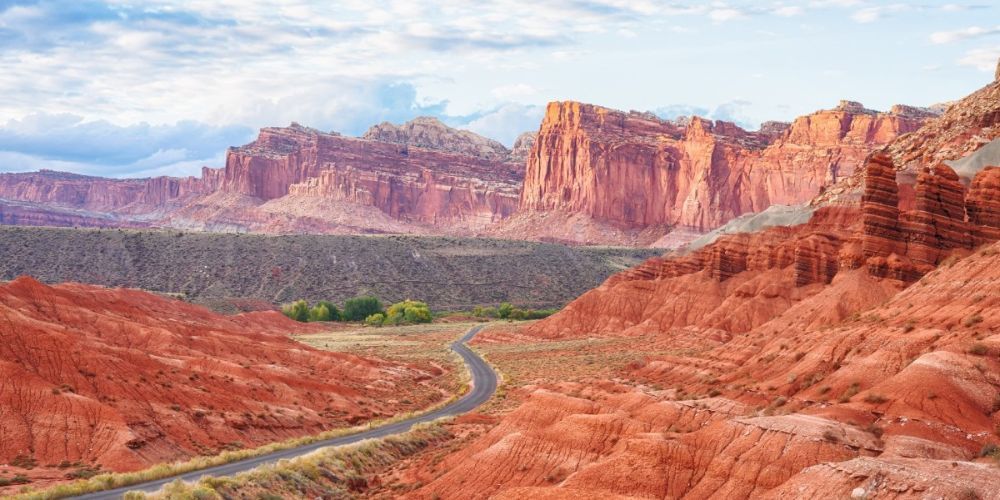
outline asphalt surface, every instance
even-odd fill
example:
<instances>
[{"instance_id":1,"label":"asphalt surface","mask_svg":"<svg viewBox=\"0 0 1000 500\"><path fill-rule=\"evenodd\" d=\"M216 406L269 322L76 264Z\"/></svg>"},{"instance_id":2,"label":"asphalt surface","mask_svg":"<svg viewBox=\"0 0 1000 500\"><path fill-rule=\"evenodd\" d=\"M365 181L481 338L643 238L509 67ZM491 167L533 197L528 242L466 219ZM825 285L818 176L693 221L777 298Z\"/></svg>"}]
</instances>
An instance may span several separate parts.
<instances>
[{"instance_id":1,"label":"asphalt surface","mask_svg":"<svg viewBox=\"0 0 1000 500\"><path fill-rule=\"evenodd\" d=\"M180 479L186 482L195 482L204 476L223 477L236 475L281 460L299 457L313 452L321 448L353 444L364 440L381 438L409 431L414 425L428 422L444 417L460 415L476 408L491 398L497 387L498 381L496 374L489 365L466 345L484 326L480 325L472 328L461 338L451 344L450 348L461 356L471 373L472 381L472 390L458 400L437 410L401 421L374 428L354 434L346 435L238 461L151 481L74 497L80 499L120 499L128 491L141 491L147 493L155 493L167 484Z\"/></svg>"}]
</instances>

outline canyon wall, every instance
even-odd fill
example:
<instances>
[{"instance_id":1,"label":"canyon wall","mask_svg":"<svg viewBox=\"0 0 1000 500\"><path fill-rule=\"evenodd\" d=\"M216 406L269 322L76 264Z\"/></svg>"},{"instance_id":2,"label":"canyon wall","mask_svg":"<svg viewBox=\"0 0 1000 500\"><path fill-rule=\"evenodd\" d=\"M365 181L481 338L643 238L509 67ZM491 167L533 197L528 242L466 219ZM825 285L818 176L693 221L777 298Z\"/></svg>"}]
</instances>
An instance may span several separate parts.
<instances>
[{"instance_id":1,"label":"canyon wall","mask_svg":"<svg viewBox=\"0 0 1000 500\"><path fill-rule=\"evenodd\" d=\"M528 160L520 204L521 211L564 211L584 214L594 219L628 228L661 224L710 230L743 213L760 211L773 204L797 204L810 200L825 187L852 173L873 149L888 143L900 135L917 129L932 113L915 108L898 106L888 113L877 113L847 100L832 110L822 111L796 119L791 125L772 123L757 132L746 132L732 123L692 118L686 123L661 120L648 114L627 113L575 102L550 103Z\"/></svg>"},{"instance_id":2,"label":"canyon wall","mask_svg":"<svg viewBox=\"0 0 1000 500\"><path fill-rule=\"evenodd\" d=\"M190 177L179 178L169 177L159 177L144 179L112 179L45 170L27 173L0 173L0 199L12 200L100 212L146 213L161 208L170 202L212 192L219 186L219 170L204 168L202 178Z\"/></svg>"},{"instance_id":3,"label":"canyon wall","mask_svg":"<svg viewBox=\"0 0 1000 500\"><path fill-rule=\"evenodd\" d=\"M468 132L451 129L432 119L422 119L397 127L386 124L374 127L364 138L349 138L293 124L289 127L262 129L255 142L228 150L224 169L203 168L201 177L134 179L108 179L48 171L0 175L0 199L89 212L97 218L92 221L44 210L8 209L4 220L42 225L144 225L271 232L413 232L408 224L447 232L462 231L469 233L510 215L516 208L524 169L502 145Z\"/></svg>"}]
</instances>

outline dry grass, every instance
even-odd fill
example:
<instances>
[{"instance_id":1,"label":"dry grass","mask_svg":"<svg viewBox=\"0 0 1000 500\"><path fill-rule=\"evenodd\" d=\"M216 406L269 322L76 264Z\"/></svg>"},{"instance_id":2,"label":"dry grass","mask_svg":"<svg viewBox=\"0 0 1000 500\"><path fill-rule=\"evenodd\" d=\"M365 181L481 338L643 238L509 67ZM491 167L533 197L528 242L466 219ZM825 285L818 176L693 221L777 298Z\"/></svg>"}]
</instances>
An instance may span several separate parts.
<instances>
[{"instance_id":1,"label":"dry grass","mask_svg":"<svg viewBox=\"0 0 1000 500\"><path fill-rule=\"evenodd\" d=\"M379 484L368 481L370 477L411 456L451 437L450 432L438 423L416 427L408 433L376 440L370 440L351 445L325 449L304 457L263 467L228 478L204 478L192 485L179 481L166 485L162 493L151 495L130 492L126 498L180 499L265 498L314 498L353 498L365 493L373 493L368 489Z\"/></svg>"}]
</instances>

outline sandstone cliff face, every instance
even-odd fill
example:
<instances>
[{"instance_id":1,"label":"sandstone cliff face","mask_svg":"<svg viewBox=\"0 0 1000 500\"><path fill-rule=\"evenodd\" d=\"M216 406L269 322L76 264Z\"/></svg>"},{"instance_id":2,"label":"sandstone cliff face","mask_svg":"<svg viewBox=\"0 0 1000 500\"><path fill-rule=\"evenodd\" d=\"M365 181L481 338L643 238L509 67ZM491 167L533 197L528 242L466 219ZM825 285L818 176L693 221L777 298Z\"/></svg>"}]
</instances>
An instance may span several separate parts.
<instances>
[{"instance_id":1,"label":"sandstone cliff face","mask_svg":"<svg viewBox=\"0 0 1000 500\"><path fill-rule=\"evenodd\" d=\"M112 212L147 213L163 206L169 202L210 192L218 186L217 177L206 168L201 179L192 177L182 178L160 177L148 179L112 179L79 175L45 170L29 173L0 174L0 198L98 212Z\"/></svg>"},{"instance_id":2,"label":"sandstone cliff face","mask_svg":"<svg viewBox=\"0 0 1000 500\"><path fill-rule=\"evenodd\" d=\"M971 184L966 199L966 210L969 222L973 229L973 246L977 247L991 241L1000 240L1000 167L987 167L975 176Z\"/></svg>"},{"instance_id":3,"label":"sandstone cliff face","mask_svg":"<svg viewBox=\"0 0 1000 500\"><path fill-rule=\"evenodd\" d=\"M900 185L901 208L912 209L913 190L917 177L924 168L943 162L950 162L954 165L964 158L970 157L1000 137L1000 81L994 81L966 97L948 104L941 113L926 120L926 124L913 132L904 134L886 146L882 152L888 155L899 173ZM846 176L810 202L814 206L834 204L857 204L865 189L865 172L858 169L853 175ZM981 166L992 164L995 160L966 165L962 169L963 183L968 183ZM913 110L901 109L903 113L913 116L926 116L927 111L922 109Z\"/></svg>"},{"instance_id":4,"label":"sandstone cliff face","mask_svg":"<svg viewBox=\"0 0 1000 500\"><path fill-rule=\"evenodd\" d=\"M515 141L511 150L510 156L512 160L522 164L526 161L532 150L537 137L537 132L525 132L518 136Z\"/></svg>"},{"instance_id":5,"label":"sandstone cliff face","mask_svg":"<svg viewBox=\"0 0 1000 500\"><path fill-rule=\"evenodd\" d=\"M469 131L450 128L434 117L419 117L398 126L386 121L372 127L361 137L366 140L391 143L488 159L502 161L511 159L511 151L498 142L478 135Z\"/></svg>"},{"instance_id":6,"label":"sandstone cliff face","mask_svg":"<svg viewBox=\"0 0 1000 500\"><path fill-rule=\"evenodd\" d=\"M395 219L428 224L444 224L461 221L475 225L484 225L509 215L515 209L522 169L515 163L502 162L453 152L440 151L382 141L353 139L299 127L281 129L263 129L259 139L249 145L230 151L221 191L241 194L263 199L315 197L374 207Z\"/></svg>"},{"instance_id":7,"label":"sandstone cliff face","mask_svg":"<svg viewBox=\"0 0 1000 500\"><path fill-rule=\"evenodd\" d=\"M398 127L386 125L373 128L366 139L349 138L296 125L262 129L255 142L229 150L224 169L204 168L200 178L105 179L52 172L0 175L0 199L37 204L32 211L8 209L4 220L41 225L101 225L105 219L109 226L149 225L188 228L286 233L291 232L379 232L471 234L515 211L524 169L502 145L468 132L451 129L435 120L421 119ZM38 209L42 205L86 211L97 219L90 221Z\"/></svg>"},{"instance_id":8,"label":"sandstone cliff face","mask_svg":"<svg viewBox=\"0 0 1000 500\"><path fill-rule=\"evenodd\" d=\"M798 204L813 198L821 189L852 173L871 150L919 127L927 116L899 107L896 113L877 113L847 101L836 109L799 118L789 126L772 124L758 132L747 132L732 124L694 118L685 125L660 120L642 114L621 112L574 102L550 103L527 166L519 208L524 211L564 211L584 214L596 220L630 228L661 224L709 230L743 213L760 211L773 204Z\"/></svg>"},{"instance_id":9,"label":"sandstone cliff face","mask_svg":"<svg viewBox=\"0 0 1000 500\"><path fill-rule=\"evenodd\" d=\"M940 164L925 169L917 176L912 209L899 211L897 171L888 155L877 154L869 160L862 206L863 229L859 236L862 244L865 265L871 274L909 282L915 280L955 253L959 255L976 247L999 240L996 200L1000 199L1000 185L997 181L997 168L989 167L980 171L972 181L970 189L966 190L955 172L948 165ZM848 259L856 263L848 267L859 267L860 259Z\"/></svg>"}]
</instances>

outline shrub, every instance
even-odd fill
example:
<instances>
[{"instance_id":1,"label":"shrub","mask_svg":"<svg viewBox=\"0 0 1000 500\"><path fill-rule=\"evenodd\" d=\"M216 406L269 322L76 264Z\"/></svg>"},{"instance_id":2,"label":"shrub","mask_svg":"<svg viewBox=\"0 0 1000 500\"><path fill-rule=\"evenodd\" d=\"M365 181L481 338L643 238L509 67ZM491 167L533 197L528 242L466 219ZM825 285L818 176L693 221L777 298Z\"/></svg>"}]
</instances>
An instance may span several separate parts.
<instances>
[{"instance_id":1,"label":"shrub","mask_svg":"<svg viewBox=\"0 0 1000 500\"><path fill-rule=\"evenodd\" d=\"M497 317L501 319L508 319L513 311L514 308L510 302L504 302L500 304L497 310Z\"/></svg>"},{"instance_id":2,"label":"shrub","mask_svg":"<svg viewBox=\"0 0 1000 500\"><path fill-rule=\"evenodd\" d=\"M305 322L309 321L310 315L310 311L308 303L304 300L299 300L282 307L282 313L291 319L296 321Z\"/></svg>"},{"instance_id":3,"label":"shrub","mask_svg":"<svg viewBox=\"0 0 1000 500\"><path fill-rule=\"evenodd\" d=\"M983 317L977 313L967 318L964 322L966 327L971 327L982 322L983 322Z\"/></svg>"},{"instance_id":4,"label":"shrub","mask_svg":"<svg viewBox=\"0 0 1000 500\"><path fill-rule=\"evenodd\" d=\"M500 304L498 308L490 307L476 306L472 311L473 316L481 318L495 318L517 320L524 320L543 319L557 312L557 309L542 309L538 310L527 308L521 308L505 302Z\"/></svg>"},{"instance_id":5,"label":"shrub","mask_svg":"<svg viewBox=\"0 0 1000 500\"><path fill-rule=\"evenodd\" d=\"M477 306L473 308L472 315L476 317L483 318L497 318L497 308L492 307Z\"/></svg>"},{"instance_id":6,"label":"shrub","mask_svg":"<svg viewBox=\"0 0 1000 500\"><path fill-rule=\"evenodd\" d=\"M308 321L313 322L324 321L322 322L331 321L331 315L329 309L325 305L317 304L310 309L308 316Z\"/></svg>"},{"instance_id":7,"label":"shrub","mask_svg":"<svg viewBox=\"0 0 1000 500\"><path fill-rule=\"evenodd\" d=\"M385 322L396 325L403 324L430 323L432 319L432 315L430 310L426 303L412 300L405 300L389 307L385 315Z\"/></svg>"},{"instance_id":8,"label":"shrub","mask_svg":"<svg viewBox=\"0 0 1000 500\"><path fill-rule=\"evenodd\" d=\"M326 308L329 314L329 319L324 321L341 321L341 312L338 307L334 304L330 302L326 301L318 301L314 307L314 309L323 306Z\"/></svg>"},{"instance_id":9,"label":"shrub","mask_svg":"<svg viewBox=\"0 0 1000 500\"><path fill-rule=\"evenodd\" d=\"M846 403L855 395L860 391L860 383L855 382L850 385L840 397L838 401L842 403Z\"/></svg>"},{"instance_id":10,"label":"shrub","mask_svg":"<svg viewBox=\"0 0 1000 500\"><path fill-rule=\"evenodd\" d=\"M988 349L986 345L980 343L976 343L971 346L968 350L969 353L974 355L981 356L988 354Z\"/></svg>"},{"instance_id":11,"label":"shrub","mask_svg":"<svg viewBox=\"0 0 1000 500\"><path fill-rule=\"evenodd\" d=\"M385 315L382 313L376 313L372 314L365 318L365 324L371 326L382 326L385 321Z\"/></svg>"},{"instance_id":12,"label":"shrub","mask_svg":"<svg viewBox=\"0 0 1000 500\"><path fill-rule=\"evenodd\" d=\"M887 398L879 394L871 393L865 396L864 401L868 403L877 404L881 404L887 402Z\"/></svg>"},{"instance_id":13,"label":"shrub","mask_svg":"<svg viewBox=\"0 0 1000 500\"><path fill-rule=\"evenodd\" d=\"M366 320L368 317L377 313L383 313L383 307L380 301L376 297L370 296L363 296L349 299L345 302L343 310L342 317L345 321L359 321Z\"/></svg>"},{"instance_id":14,"label":"shrub","mask_svg":"<svg viewBox=\"0 0 1000 500\"><path fill-rule=\"evenodd\" d=\"M980 452L980 457L1000 457L1000 446L994 443L990 443L983 446Z\"/></svg>"}]
</instances>

